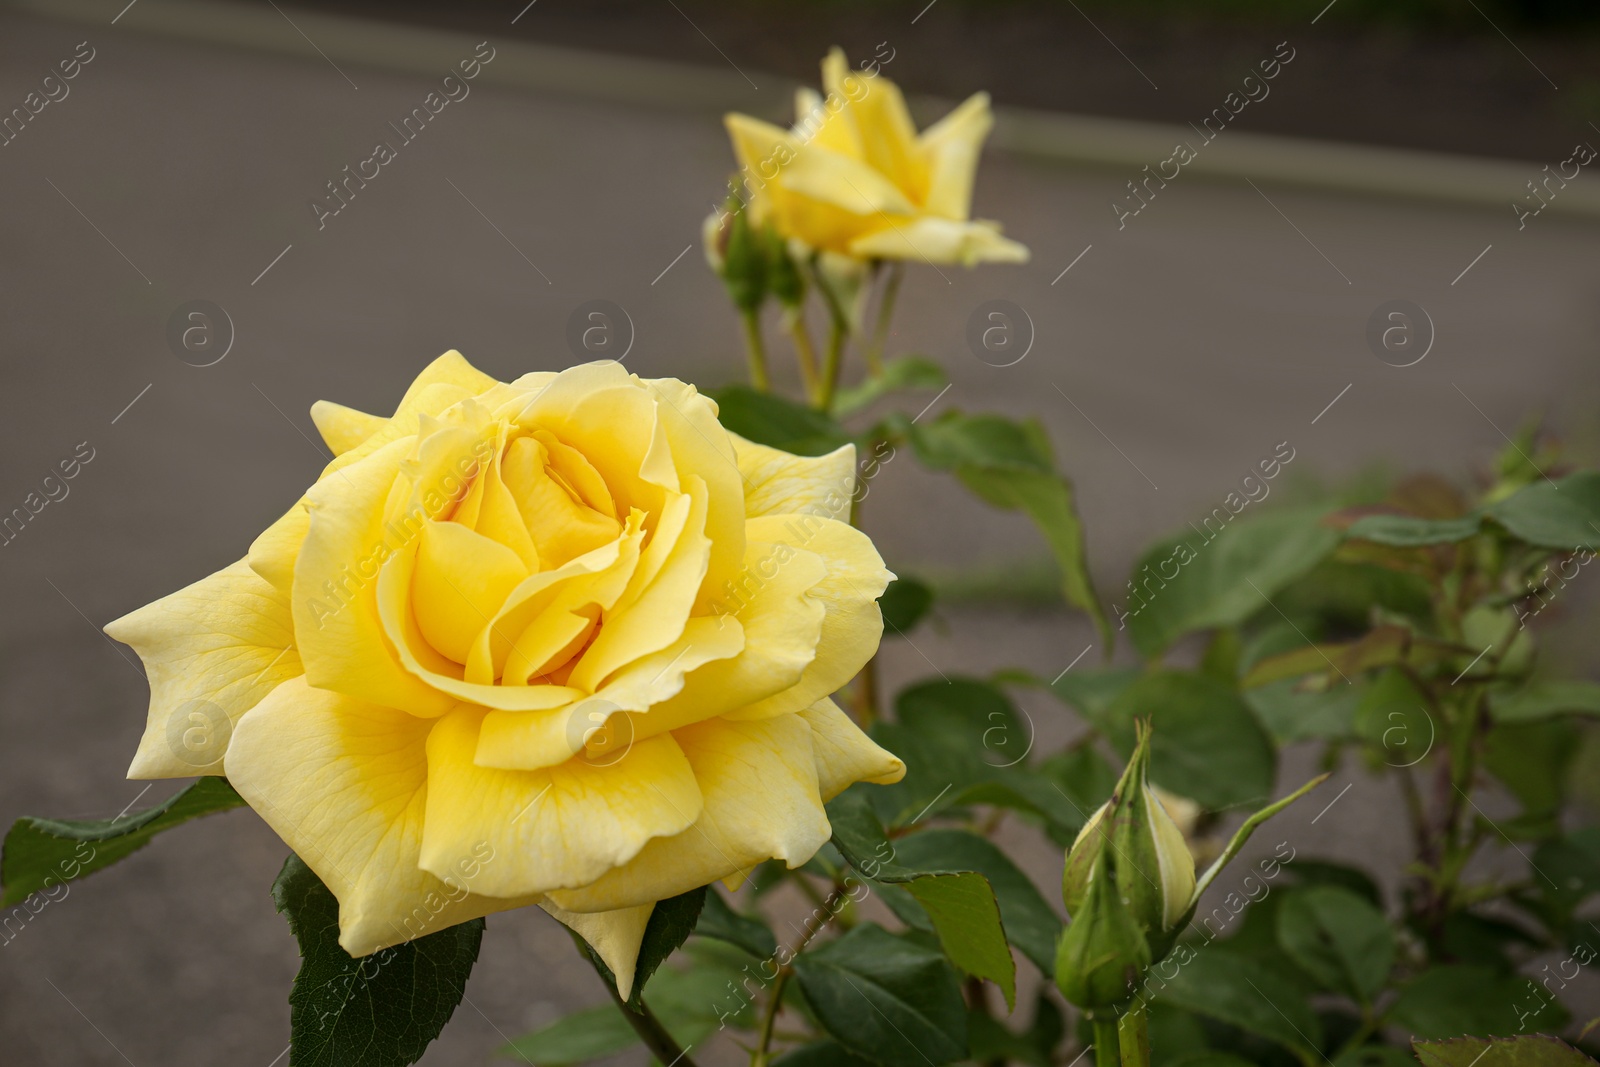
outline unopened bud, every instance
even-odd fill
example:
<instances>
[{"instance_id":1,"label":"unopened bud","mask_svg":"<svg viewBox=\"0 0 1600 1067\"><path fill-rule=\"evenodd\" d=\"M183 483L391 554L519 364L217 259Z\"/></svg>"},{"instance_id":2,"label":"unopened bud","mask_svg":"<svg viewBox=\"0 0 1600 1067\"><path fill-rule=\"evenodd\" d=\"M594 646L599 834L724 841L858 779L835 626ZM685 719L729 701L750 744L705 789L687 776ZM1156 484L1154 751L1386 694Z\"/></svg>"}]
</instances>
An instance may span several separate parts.
<instances>
[{"instance_id":1,"label":"unopened bud","mask_svg":"<svg viewBox=\"0 0 1600 1067\"><path fill-rule=\"evenodd\" d=\"M722 278L737 309L746 315L758 311L768 294L767 250L765 237L754 228L742 202L731 190L722 211L709 217L701 229L708 262Z\"/></svg>"},{"instance_id":2,"label":"unopened bud","mask_svg":"<svg viewBox=\"0 0 1600 1067\"><path fill-rule=\"evenodd\" d=\"M1124 902L1118 886L1119 865L1114 853L1108 853L1092 866L1086 886L1058 948L1055 972L1056 985L1068 1001L1087 1011L1107 1008L1127 998L1152 961L1151 951L1143 931Z\"/></svg>"},{"instance_id":3,"label":"unopened bud","mask_svg":"<svg viewBox=\"0 0 1600 1067\"><path fill-rule=\"evenodd\" d=\"M1107 855L1115 858L1117 893L1131 918L1148 937L1155 961L1165 956L1190 908L1196 885L1195 863L1181 831L1148 781L1150 727L1140 722L1136 748L1110 800L1089 819L1068 852L1063 877L1063 902L1074 919L1084 906L1090 888Z\"/></svg>"}]
</instances>

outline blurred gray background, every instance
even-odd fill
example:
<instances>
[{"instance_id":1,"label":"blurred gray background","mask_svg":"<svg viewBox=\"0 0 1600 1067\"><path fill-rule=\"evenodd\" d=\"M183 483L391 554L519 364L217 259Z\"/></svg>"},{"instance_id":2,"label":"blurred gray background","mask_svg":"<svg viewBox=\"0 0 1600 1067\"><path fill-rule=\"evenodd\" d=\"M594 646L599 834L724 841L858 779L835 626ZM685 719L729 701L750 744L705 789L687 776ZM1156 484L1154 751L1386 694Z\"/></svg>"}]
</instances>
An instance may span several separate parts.
<instances>
[{"instance_id":1,"label":"blurred gray background","mask_svg":"<svg viewBox=\"0 0 1600 1067\"><path fill-rule=\"evenodd\" d=\"M1521 230L1510 203L1582 141L1600 142L1592 29L1491 6L1482 22L1419 5L1415 21L1363 22L1366 6L1214 4L1226 17L1166 5L715 3L289 7L112 0L39 1L0 9L0 113L10 110L86 40L95 58L0 153L0 384L0 512L10 512L83 441L95 457L0 555L0 823L27 814L104 818L173 790L122 781L143 721L146 689L132 655L98 633L104 622L235 560L326 462L306 411L318 397L386 412L425 362L452 347L500 379L578 362L565 337L573 309L595 298L624 307L637 335L626 363L637 373L720 385L741 375L737 324L699 249L699 228L733 165L717 115L729 107L777 118L830 42L861 58L890 41L889 77L945 101L987 86L1004 114L978 180L975 210L1033 249L1027 266L910 269L890 349L935 357L954 383L936 406L1039 417L1078 488L1098 581L1110 599L1142 545L1215 507L1247 469L1285 440L1296 449L1293 478L1336 485L1373 466L1468 475L1530 416L1542 414L1578 459L1597 458L1597 179L1583 173ZM33 1064L274 1065L285 1047L295 948L267 893L286 850L247 810L186 827L50 905L0 950L0 1061ZM1079 616L995 600L1038 588L1045 552L1024 519L993 513L902 457L873 481L864 520L895 570L956 579L973 594L885 654L890 682L1016 665L1052 678L1095 640ZM605 997L558 927L536 912L494 916L464 1005L424 1064L482 1064L506 1038ZM1107 204L1171 148L1166 127L1200 119L1286 38L1298 55L1260 102L1121 231ZM498 50L482 76L320 231L308 205L484 39ZM1356 785L1319 824L1297 808L1279 833L1318 855L1398 862L1387 794L1352 773ZM1026 359L1001 369L977 359L964 340L969 315L996 297L1022 306L1036 333ZM1397 369L1367 347L1368 316L1395 298L1425 307L1437 337L1423 362ZM235 335L225 359L195 368L168 347L168 318L194 298L223 307ZM1044 744L1075 729L1058 704L1026 700ZM1565 649L1581 657L1590 610L1567 608ZM1032 871L1050 899L1057 857L1034 845Z\"/></svg>"}]
</instances>

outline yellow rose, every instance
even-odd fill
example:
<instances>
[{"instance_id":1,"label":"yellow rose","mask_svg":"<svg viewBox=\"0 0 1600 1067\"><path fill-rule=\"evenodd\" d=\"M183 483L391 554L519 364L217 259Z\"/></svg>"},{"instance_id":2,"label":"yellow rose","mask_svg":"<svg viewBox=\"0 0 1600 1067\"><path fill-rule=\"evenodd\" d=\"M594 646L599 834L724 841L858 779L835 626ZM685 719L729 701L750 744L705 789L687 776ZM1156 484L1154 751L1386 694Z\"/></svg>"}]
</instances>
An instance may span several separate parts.
<instances>
[{"instance_id":1,"label":"yellow rose","mask_svg":"<svg viewBox=\"0 0 1600 1067\"><path fill-rule=\"evenodd\" d=\"M829 698L874 654L882 629L876 600L891 577L868 538L844 522L854 485L853 448L805 459L754 444L722 429L714 403L676 379L641 380L609 361L497 383L450 351L419 375L390 419L319 401L311 414L336 457L299 503L258 538L242 561L110 624L106 631L141 654L151 682L150 716L129 777L150 778L222 773L340 900L340 944L357 956L486 914L536 902L583 935L610 964L626 997L645 924L656 901L720 879L733 883L771 857L799 866L831 835L822 803L856 781L895 782L904 765L868 739Z\"/></svg>"},{"instance_id":2,"label":"yellow rose","mask_svg":"<svg viewBox=\"0 0 1600 1067\"><path fill-rule=\"evenodd\" d=\"M862 259L914 259L935 263L1026 262L1027 247L1001 236L998 222L969 219L972 188L981 146L993 123L987 93L977 93L919 136L898 88L883 75L851 71L842 50L835 48L822 63L824 96L805 88L797 93L797 123L790 131L741 114L729 114L725 121L741 166L741 181L757 223L772 221L780 233L814 249Z\"/></svg>"}]
</instances>

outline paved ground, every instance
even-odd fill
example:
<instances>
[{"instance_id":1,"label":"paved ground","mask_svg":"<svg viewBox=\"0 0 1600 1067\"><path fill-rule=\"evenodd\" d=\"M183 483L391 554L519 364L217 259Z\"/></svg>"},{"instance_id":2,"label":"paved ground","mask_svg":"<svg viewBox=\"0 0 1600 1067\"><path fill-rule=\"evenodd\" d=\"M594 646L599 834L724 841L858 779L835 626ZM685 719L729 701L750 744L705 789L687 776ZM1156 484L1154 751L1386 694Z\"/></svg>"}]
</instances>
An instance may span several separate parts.
<instances>
[{"instance_id":1,"label":"paved ground","mask_svg":"<svg viewBox=\"0 0 1600 1067\"><path fill-rule=\"evenodd\" d=\"M306 408L319 396L381 410L425 361L453 346L499 377L571 363L564 326L575 306L597 296L624 305L637 328L632 368L714 384L736 375L736 329L696 249L698 227L730 164L715 122L481 89L451 106L320 233L306 203L431 90L428 80L364 69L225 51L8 15L0 16L0 106L10 108L87 36L95 58L0 156L0 282L8 312L0 323L0 512L20 503L53 465L87 440L95 458L0 556L0 819L27 813L111 816L140 793L121 777L143 721L144 683L99 625L236 558L321 467ZM1471 211L1178 180L1119 232L1105 204L1133 174L1047 170L993 157L981 175L977 208L1034 249L1028 267L912 272L894 344L941 359L956 384L939 404L1038 415L1076 478L1102 583L1111 588L1141 543L1212 508L1248 466L1286 440L1296 449L1295 472L1336 479L1377 460L1464 473L1493 452L1526 414L1543 409L1583 456L1597 455L1595 350L1600 266L1592 227L1547 215L1519 232L1510 211ZM80 884L0 950L0 1043L19 1064L270 1064L284 1046L294 949L266 894L285 850L246 812L174 833L116 870ZM599 997L599 988L542 914L496 917L465 1008L425 1064L481 1064L501 1038ZM901 458L874 483L867 518L893 567L1011 566L1039 551L1025 523L987 512ZM1090 639L1075 618L963 610L889 657L892 677L1010 665L1056 674ZM962 331L974 306L999 296L1028 309L1038 340L1020 365L993 369L967 352ZM1362 340L1369 313L1396 297L1424 305L1439 337L1424 362L1401 370L1377 361ZM193 297L222 305L238 333L228 357L203 369L176 360L163 337L170 312ZM1384 796L1357 789L1319 851L1362 856L1386 850ZM1058 711L1032 707L1047 739L1071 729Z\"/></svg>"}]
</instances>

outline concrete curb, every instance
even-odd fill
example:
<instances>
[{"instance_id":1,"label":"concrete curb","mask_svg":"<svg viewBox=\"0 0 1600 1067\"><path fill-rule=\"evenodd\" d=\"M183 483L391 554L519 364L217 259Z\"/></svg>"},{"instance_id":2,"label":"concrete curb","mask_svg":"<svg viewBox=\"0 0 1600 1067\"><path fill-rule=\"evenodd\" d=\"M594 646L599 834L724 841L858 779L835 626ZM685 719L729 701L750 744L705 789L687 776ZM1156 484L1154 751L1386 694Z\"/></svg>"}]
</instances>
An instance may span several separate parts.
<instances>
[{"instance_id":1,"label":"concrete curb","mask_svg":"<svg viewBox=\"0 0 1600 1067\"><path fill-rule=\"evenodd\" d=\"M1043 162L1119 169L1131 181L1172 155L1174 146L1185 142L1201 150L1183 170L1215 180L1242 180L1342 193L1413 199L1494 209L1515 217L1512 206L1543 173L1544 165L1229 131L1205 147L1193 128L1000 106L991 143L998 150ZM317 60L308 38L332 61L391 71L442 76L480 40L462 33L292 9L285 14L271 7L226 0L139 0L124 10L121 0L3 0L6 9L93 26L115 29ZM730 110L752 111L779 122L789 117L752 104L751 82L733 70L491 38L498 56L481 74L484 82L520 90L635 106L717 114ZM1572 182L1547 204L1551 212L1600 220L1600 182ZM785 113L795 82L757 71L762 103L779 99ZM952 104L922 97L912 102L920 117L941 115Z\"/></svg>"}]
</instances>

